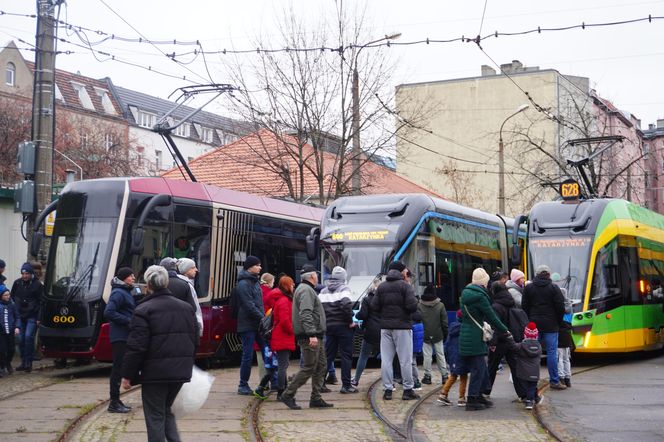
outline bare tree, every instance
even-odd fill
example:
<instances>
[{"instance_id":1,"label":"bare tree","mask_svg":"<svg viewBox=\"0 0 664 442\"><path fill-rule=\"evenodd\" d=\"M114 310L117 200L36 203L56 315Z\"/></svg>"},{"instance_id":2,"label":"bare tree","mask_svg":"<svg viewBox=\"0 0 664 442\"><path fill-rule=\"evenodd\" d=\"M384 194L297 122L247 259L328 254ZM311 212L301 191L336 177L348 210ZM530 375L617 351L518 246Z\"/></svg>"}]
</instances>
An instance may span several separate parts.
<instances>
[{"instance_id":1,"label":"bare tree","mask_svg":"<svg viewBox=\"0 0 664 442\"><path fill-rule=\"evenodd\" d=\"M457 163L451 160L447 160L442 166L436 168L435 172L443 178L447 185L445 188L447 189L446 196L456 203L463 205L474 207L481 207L486 200L486 194L480 189L473 185L473 178L471 174L465 171L457 169Z\"/></svg>"},{"instance_id":2,"label":"bare tree","mask_svg":"<svg viewBox=\"0 0 664 442\"><path fill-rule=\"evenodd\" d=\"M1 181L3 185L12 185L20 179L19 175L16 170L17 151L17 147L20 142L30 139L31 121L30 103L25 101L0 98L0 171Z\"/></svg>"},{"instance_id":3,"label":"bare tree","mask_svg":"<svg viewBox=\"0 0 664 442\"><path fill-rule=\"evenodd\" d=\"M250 155L238 154L232 159L251 167L259 167L281 180L288 196L299 202L313 197L324 204L330 200L352 192L352 177L360 172L362 189L369 187L372 177L361 174L362 164L392 153L396 130L403 124L395 120L387 103L392 102L392 93L388 88L392 67L387 48L364 49L362 45L373 40L367 32L366 11L359 9L350 12L338 2L335 9L335 22L313 20L299 16L291 9L282 10L277 28L282 31L277 37L257 37L256 47L299 48L319 48L314 50L292 50L280 52L263 51L251 58L238 58L229 69L232 81L240 90L234 94L234 109L242 118L250 121L263 130L258 132L260 142L247 145ZM353 166L352 138L352 79L355 68L359 74L359 99L361 150L358 168ZM315 189L307 188L307 176L315 181ZM330 17L325 12L318 17Z\"/></svg>"}]
</instances>

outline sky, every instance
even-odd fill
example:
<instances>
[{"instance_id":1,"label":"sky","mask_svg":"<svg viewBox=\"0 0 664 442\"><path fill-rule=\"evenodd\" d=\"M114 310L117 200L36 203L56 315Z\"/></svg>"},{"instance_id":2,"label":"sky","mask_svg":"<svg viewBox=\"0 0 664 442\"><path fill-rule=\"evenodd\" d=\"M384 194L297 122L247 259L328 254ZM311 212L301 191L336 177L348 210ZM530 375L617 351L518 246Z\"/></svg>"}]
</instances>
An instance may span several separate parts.
<instances>
[{"instance_id":1,"label":"sky","mask_svg":"<svg viewBox=\"0 0 664 442\"><path fill-rule=\"evenodd\" d=\"M622 25L489 38L482 41L483 52L475 43L460 42L393 46L386 50L396 63L392 85L479 76L481 64L493 66L518 60L527 66L556 69L563 74L587 77L600 95L614 102L617 107L642 119L642 129L664 117L664 90L661 86L664 69L664 19ZM255 49L258 35L268 42L280 33L275 19L286 7L314 22L322 18L335 19L335 8L341 0L241 0L190 0L185 2L142 0L69 0L60 10L60 19L73 25L124 37L157 40L199 41L205 50ZM649 17L664 17L664 1L614 0L560 0L553 2L534 0L482 0L448 1L348 0L342 5L348 9L359 8L365 12L364 33L370 42L389 34L402 33L396 43L407 43L426 39L439 40L490 34L494 32L517 32L541 28L612 22ZM111 39L91 47L115 56L116 60L98 53L94 56L81 39L96 42L104 38L103 34L88 31L83 34L60 28L58 50L73 52L57 55L57 68L97 78L111 77L114 84L165 98L176 88L190 84L182 80L182 76L202 82L211 76L218 83L229 82L225 69L228 55L210 55L206 57L209 76L200 57L187 56L177 57L184 64L177 64L164 53L194 51L196 46L152 45L148 43L127 43ZM10 14L35 14L35 1L0 0L0 42L16 41L20 49L34 46L36 19ZM23 51L24 57L33 61L35 52ZM143 68L121 63L116 59L139 65ZM256 57L253 53L237 57ZM155 70L178 78L157 74Z\"/></svg>"}]
</instances>

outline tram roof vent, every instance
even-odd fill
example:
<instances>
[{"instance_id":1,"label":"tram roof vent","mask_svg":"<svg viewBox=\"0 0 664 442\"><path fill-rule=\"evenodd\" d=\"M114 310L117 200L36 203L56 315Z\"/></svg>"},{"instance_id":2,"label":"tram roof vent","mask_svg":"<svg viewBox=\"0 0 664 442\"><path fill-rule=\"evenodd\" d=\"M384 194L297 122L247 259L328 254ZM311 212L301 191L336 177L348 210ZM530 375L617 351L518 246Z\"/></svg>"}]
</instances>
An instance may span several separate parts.
<instances>
[{"instance_id":1,"label":"tram roof vent","mask_svg":"<svg viewBox=\"0 0 664 442\"><path fill-rule=\"evenodd\" d=\"M332 210L331 217L338 219L345 215L375 213L385 213L391 218L403 215L408 207L408 202L402 200L395 203L379 204L370 205L362 204L350 204L339 207L337 206Z\"/></svg>"}]
</instances>

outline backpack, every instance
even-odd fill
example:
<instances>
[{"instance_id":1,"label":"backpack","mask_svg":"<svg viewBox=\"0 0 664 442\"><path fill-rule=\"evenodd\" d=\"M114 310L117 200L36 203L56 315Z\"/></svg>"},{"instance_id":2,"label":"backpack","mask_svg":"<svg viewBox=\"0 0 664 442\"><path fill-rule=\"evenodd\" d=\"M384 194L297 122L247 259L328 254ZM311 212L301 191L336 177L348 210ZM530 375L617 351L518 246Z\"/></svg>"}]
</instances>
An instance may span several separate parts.
<instances>
[{"instance_id":1,"label":"backpack","mask_svg":"<svg viewBox=\"0 0 664 442\"><path fill-rule=\"evenodd\" d=\"M229 297L229 305L231 316L234 320L238 318L239 310L239 295L237 286L233 288Z\"/></svg>"},{"instance_id":2,"label":"backpack","mask_svg":"<svg viewBox=\"0 0 664 442\"><path fill-rule=\"evenodd\" d=\"M265 342L268 343L270 342L273 329L274 325L273 314L273 309L269 309L264 317L260 320L258 332Z\"/></svg>"},{"instance_id":3,"label":"backpack","mask_svg":"<svg viewBox=\"0 0 664 442\"><path fill-rule=\"evenodd\" d=\"M524 330L529 322L528 316L523 309L515 307L508 309L508 317L507 326L514 339L515 342L521 342L524 338Z\"/></svg>"}]
</instances>

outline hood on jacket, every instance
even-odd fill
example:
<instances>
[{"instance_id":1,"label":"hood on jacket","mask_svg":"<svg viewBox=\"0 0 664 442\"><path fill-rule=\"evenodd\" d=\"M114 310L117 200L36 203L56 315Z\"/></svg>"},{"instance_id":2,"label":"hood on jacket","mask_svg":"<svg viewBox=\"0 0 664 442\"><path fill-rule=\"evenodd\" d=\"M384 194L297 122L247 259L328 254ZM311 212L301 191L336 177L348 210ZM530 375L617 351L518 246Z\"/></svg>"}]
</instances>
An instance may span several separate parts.
<instances>
[{"instance_id":1,"label":"hood on jacket","mask_svg":"<svg viewBox=\"0 0 664 442\"><path fill-rule=\"evenodd\" d=\"M448 337L458 337L460 333L461 325L461 320L458 320L451 325L448 332Z\"/></svg>"},{"instance_id":2,"label":"hood on jacket","mask_svg":"<svg viewBox=\"0 0 664 442\"><path fill-rule=\"evenodd\" d=\"M515 301L514 299L507 289L506 285L495 283L493 289L493 293L491 297L492 303L496 303L504 306L507 308L511 308L515 306Z\"/></svg>"},{"instance_id":3,"label":"hood on jacket","mask_svg":"<svg viewBox=\"0 0 664 442\"><path fill-rule=\"evenodd\" d=\"M337 280L333 279L329 279L327 282L326 287L329 291L330 292L335 293L339 291L349 291L350 293L350 289L345 283L345 281Z\"/></svg>"},{"instance_id":4,"label":"hood on jacket","mask_svg":"<svg viewBox=\"0 0 664 442\"><path fill-rule=\"evenodd\" d=\"M395 269L392 269L388 271L386 278L387 281L392 281L401 279L402 280L403 280L403 276L401 272Z\"/></svg>"},{"instance_id":5,"label":"hood on jacket","mask_svg":"<svg viewBox=\"0 0 664 442\"><path fill-rule=\"evenodd\" d=\"M435 305L441 302L439 298L435 298L434 300L428 301L420 300L420 303L424 306L428 308L431 308L437 306Z\"/></svg>"},{"instance_id":6,"label":"hood on jacket","mask_svg":"<svg viewBox=\"0 0 664 442\"><path fill-rule=\"evenodd\" d=\"M523 352L527 354L527 356L531 358L536 357L540 355L542 350L541 345L538 340L530 339L523 339L521 347Z\"/></svg>"},{"instance_id":7,"label":"hood on jacket","mask_svg":"<svg viewBox=\"0 0 664 442\"><path fill-rule=\"evenodd\" d=\"M482 297L488 297L487 291L481 286L473 284L468 284L464 289L462 293L463 303L465 305L471 305L481 301Z\"/></svg>"},{"instance_id":8,"label":"hood on jacket","mask_svg":"<svg viewBox=\"0 0 664 442\"><path fill-rule=\"evenodd\" d=\"M505 285L506 288L509 289L515 289L522 293L523 293L523 287L520 286L514 282L510 280L508 280Z\"/></svg>"},{"instance_id":9,"label":"hood on jacket","mask_svg":"<svg viewBox=\"0 0 664 442\"><path fill-rule=\"evenodd\" d=\"M541 287L545 287L549 285L553 284L552 280L548 278L543 278L538 275L539 276L536 276L532 283L536 286Z\"/></svg>"},{"instance_id":10,"label":"hood on jacket","mask_svg":"<svg viewBox=\"0 0 664 442\"><path fill-rule=\"evenodd\" d=\"M114 277L111 282L112 289L113 288L121 288L125 289L129 291L133 290L133 285L130 285L121 280L117 277Z\"/></svg>"},{"instance_id":11,"label":"hood on jacket","mask_svg":"<svg viewBox=\"0 0 664 442\"><path fill-rule=\"evenodd\" d=\"M243 270L239 272L237 280L240 281L246 279L250 280L250 282L255 283L259 281L258 275L253 274L247 271L247 270Z\"/></svg>"}]
</instances>

